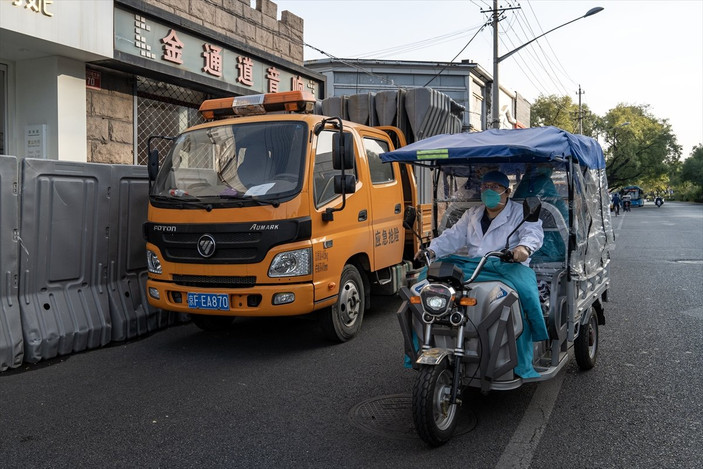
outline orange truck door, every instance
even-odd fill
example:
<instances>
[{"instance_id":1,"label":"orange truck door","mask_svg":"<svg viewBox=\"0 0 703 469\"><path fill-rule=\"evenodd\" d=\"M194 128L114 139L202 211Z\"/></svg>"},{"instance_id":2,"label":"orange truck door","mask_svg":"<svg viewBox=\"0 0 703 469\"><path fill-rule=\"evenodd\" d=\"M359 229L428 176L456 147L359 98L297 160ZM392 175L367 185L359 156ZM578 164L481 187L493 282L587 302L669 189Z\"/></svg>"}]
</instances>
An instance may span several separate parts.
<instances>
[{"instance_id":1,"label":"orange truck door","mask_svg":"<svg viewBox=\"0 0 703 469\"><path fill-rule=\"evenodd\" d=\"M405 237L402 223L404 207L402 185L398 171L397 163L382 163L379 157L380 153L389 151L389 145L385 140L364 136L363 140L370 176L371 185L370 189L371 203L371 211L370 216L372 225L373 251L372 269L377 270L401 262L404 247Z\"/></svg>"}]
</instances>

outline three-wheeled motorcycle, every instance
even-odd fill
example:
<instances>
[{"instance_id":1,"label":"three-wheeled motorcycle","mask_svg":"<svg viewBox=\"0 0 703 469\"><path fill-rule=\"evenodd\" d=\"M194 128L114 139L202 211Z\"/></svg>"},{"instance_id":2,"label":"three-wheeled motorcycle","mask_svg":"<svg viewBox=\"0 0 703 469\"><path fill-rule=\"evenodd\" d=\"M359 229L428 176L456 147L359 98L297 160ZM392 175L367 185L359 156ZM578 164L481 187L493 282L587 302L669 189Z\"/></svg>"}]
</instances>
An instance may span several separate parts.
<instances>
[{"instance_id":1,"label":"three-wheeled motorcycle","mask_svg":"<svg viewBox=\"0 0 703 469\"><path fill-rule=\"evenodd\" d=\"M471 386L483 391L516 389L524 383L552 379L568 362L571 348L579 368L586 370L595 366L598 349L599 326L605 324L604 305L608 294L610 253L614 245L603 153L597 141L552 127L545 127L434 136L380 156L385 161L406 162L431 169L433 236L452 226L468 208L480 203L480 180L484 172L498 169L510 177L512 199L523 204L525 221L534 223L540 220L545 235L542 247L531 255L529 267L511 262L509 239L503 248L472 259L457 253L417 267L400 293L402 301L398 316L404 342L407 365L418 371L412 401L414 423L419 436L430 446L440 446L453 437L463 390ZM406 209L407 226L412 227L414 212Z\"/></svg>"}]
</instances>

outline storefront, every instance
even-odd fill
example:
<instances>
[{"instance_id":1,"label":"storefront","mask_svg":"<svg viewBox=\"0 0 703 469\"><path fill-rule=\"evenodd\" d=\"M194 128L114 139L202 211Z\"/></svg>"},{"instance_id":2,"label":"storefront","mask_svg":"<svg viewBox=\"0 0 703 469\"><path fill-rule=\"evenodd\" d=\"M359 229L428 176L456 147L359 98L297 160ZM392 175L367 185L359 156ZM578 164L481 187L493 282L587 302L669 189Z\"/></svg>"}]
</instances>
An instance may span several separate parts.
<instances>
[{"instance_id":1,"label":"storefront","mask_svg":"<svg viewBox=\"0 0 703 469\"><path fill-rule=\"evenodd\" d=\"M204 0L177 2L129 0L88 0L69 2L45 0L14 0L0 3L0 154L66 160L110 163L143 164L145 157L146 140L149 135L170 135L199 122L198 107L203 100L212 97L305 89L319 98L324 98L324 76L304 68L302 51L303 21L286 10L278 20L276 4L267 0L257 0L253 9L248 0L229 0L218 6Z\"/></svg>"}]
</instances>

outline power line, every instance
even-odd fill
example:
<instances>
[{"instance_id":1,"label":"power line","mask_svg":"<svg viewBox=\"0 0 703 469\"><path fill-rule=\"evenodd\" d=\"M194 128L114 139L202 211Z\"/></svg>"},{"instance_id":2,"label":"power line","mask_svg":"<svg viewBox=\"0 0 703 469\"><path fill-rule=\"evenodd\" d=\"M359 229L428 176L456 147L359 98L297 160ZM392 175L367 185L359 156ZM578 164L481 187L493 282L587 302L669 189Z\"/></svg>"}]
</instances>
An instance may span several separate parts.
<instances>
[{"instance_id":1,"label":"power line","mask_svg":"<svg viewBox=\"0 0 703 469\"><path fill-rule=\"evenodd\" d=\"M450 62L454 62L459 55L463 52L476 37L489 23L487 22L482 25L471 38L466 44L455 56ZM448 65L445 65L441 70L426 83L423 87L426 87L446 69Z\"/></svg>"},{"instance_id":2,"label":"power line","mask_svg":"<svg viewBox=\"0 0 703 469\"><path fill-rule=\"evenodd\" d=\"M377 58L383 58L384 55L389 55L405 53L430 47L452 41L455 38L473 30L483 28L483 25L478 25L473 27L456 31L438 36L406 44L404 44L374 51L367 52L355 55L359 58L365 58L374 56Z\"/></svg>"}]
</instances>

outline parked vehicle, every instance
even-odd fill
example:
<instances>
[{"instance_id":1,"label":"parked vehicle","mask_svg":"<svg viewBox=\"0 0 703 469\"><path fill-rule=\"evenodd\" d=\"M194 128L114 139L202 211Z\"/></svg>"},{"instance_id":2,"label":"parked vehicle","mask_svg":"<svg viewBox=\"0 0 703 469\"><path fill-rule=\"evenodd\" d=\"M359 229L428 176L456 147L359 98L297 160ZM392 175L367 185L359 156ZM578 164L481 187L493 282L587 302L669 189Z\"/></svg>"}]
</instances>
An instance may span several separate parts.
<instances>
[{"instance_id":1,"label":"parked vehicle","mask_svg":"<svg viewBox=\"0 0 703 469\"><path fill-rule=\"evenodd\" d=\"M150 201L145 232L147 243L148 271L147 289L150 304L161 309L190 314L195 325L209 331L229 326L235 316L287 316L318 312L323 330L332 340L343 342L355 336L370 305L370 288L392 295L402 284L418 243L412 236L407 236L402 223L405 206L418 207L416 184L412 166L400 163L383 165L378 155L406 144L405 134L395 127L372 127L312 113L318 104L309 93L296 91L204 101L200 113L211 121L189 129L172 139L173 147L160 166L158 152L149 152ZM415 229L422 230L421 220Z\"/></svg>"},{"instance_id":2,"label":"parked vehicle","mask_svg":"<svg viewBox=\"0 0 703 469\"><path fill-rule=\"evenodd\" d=\"M614 245L603 153L595 140L550 127L513 130L498 130L434 137L382 155L382 161L407 163L434 167L433 227L435 236L453 224L464 210L478 202L481 171L498 169L509 176L514 200L523 200L525 219L541 219L545 235L543 246L532 255L530 267L505 262L511 258L507 241L505 249L472 260L457 254L441 258L413 274L419 281L399 292L403 301L398 313L408 365L419 372L413 390L412 410L415 427L423 441L432 446L442 445L450 439L457 423L457 407L462 404L462 390L468 387L480 388L484 392L515 389L525 383L551 379L565 366L572 348L579 368L588 370L596 364L599 341L599 326L605 324L605 304L609 285L610 251ZM532 341L544 327L549 340Z\"/></svg>"}]
</instances>

